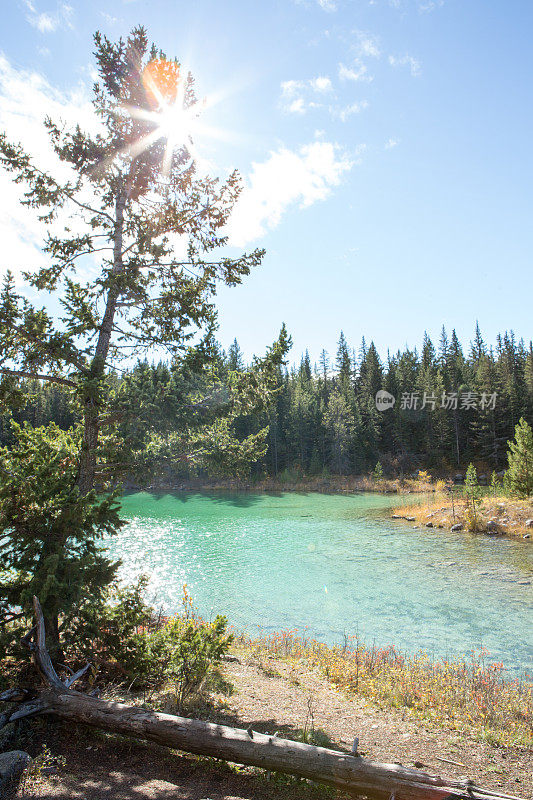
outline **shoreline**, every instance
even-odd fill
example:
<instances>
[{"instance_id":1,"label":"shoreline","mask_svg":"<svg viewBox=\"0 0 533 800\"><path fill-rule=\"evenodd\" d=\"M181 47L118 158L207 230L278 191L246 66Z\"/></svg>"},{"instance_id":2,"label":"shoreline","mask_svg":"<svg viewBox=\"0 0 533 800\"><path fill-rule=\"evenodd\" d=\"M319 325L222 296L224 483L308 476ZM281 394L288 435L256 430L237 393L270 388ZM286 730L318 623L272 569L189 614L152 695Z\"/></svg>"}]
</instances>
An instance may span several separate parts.
<instances>
[{"instance_id":1,"label":"shoreline","mask_svg":"<svg viewBox=\"0 0 533 800\"><path fill-rule=\"evenodd\" d=\"M498 496L487 496L482 498L477 509L474 522L467 515L465 497L456 495L452 504L449 495L437 494L430 503L405 505L392 509L391 519L395 521L416 523L413 528L443 529L449 532L505 538L533 542L533 498L521 500Z\"/></svg>"},{"instance_id":2,"label":"shoreline","mask_svg":"<svg viewBox=\"0 0 533 800\"><path fill-rule=\"evenodd\" d=\"M434 486L411 479L383 479L378 481L368 476L347 476L309 477L304 476L291 480L282 480L278 478L268 478L255 481L246 481L237 479L187 480L171 482L155 482L146 484L130 481L125 482L123 490L129 492L144 491L167 492L192 491L206 492L215 491L229 491L254 493L285 492L315 492L327 494L345 494L371 492L379 494L416 494L431 493L435 491Z\"/></svg>"}]
</instances>

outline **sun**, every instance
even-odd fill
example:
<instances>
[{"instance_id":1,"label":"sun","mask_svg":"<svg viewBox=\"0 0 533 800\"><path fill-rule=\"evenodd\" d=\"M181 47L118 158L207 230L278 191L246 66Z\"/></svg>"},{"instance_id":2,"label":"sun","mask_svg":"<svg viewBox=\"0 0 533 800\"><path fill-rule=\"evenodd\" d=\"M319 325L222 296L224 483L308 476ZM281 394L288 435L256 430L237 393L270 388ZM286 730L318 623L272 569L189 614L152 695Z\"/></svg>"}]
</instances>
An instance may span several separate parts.
<instances>
[{"instance_id":1,"label":"sun","mask_svg":"<svg viewBox=\"0 0 533 800\"><path fill-rule=\"evenodd\" d=\"M206 104L205 100L201 102L191 102L186 96L186 81L183 77L178 63L161 59L154 59L145 66L141 76L150 109L127 106L125 110L131 117L152 123L152 130L128 148L131 155L136 155L149 147L160 139L165 139L166 143L162 167L163 174L169 174L173 152L179 148L186 148L194 160L198 155L194 141L194 135L206 130L205 126L200 126L199 117Z\"/></svg>"}]
</instances>

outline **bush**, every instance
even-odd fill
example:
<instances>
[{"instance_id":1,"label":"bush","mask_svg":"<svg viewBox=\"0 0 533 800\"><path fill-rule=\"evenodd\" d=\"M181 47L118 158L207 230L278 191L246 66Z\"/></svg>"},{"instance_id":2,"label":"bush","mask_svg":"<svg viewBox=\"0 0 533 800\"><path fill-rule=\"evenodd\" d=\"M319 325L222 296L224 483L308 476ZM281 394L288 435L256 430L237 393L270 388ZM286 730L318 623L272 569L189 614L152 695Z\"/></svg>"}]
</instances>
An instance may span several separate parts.
<instances>
[{"instance_id":1,"label":"bush","mask_svg":"<svg viewBox=\"0 0 533 800\"><path fill-rule=\"evenodd\" d=\"M177 711L181 712L187 700L200 690L231 644L233 636L227 633L227 619L219 615L211 622L204 621L198 614L185 585L183 590L182 613L169 619L163 618L145 603L144 596L148 578L142 576L135 585L122 588L115 587L107 602L98 608L92 607L77 619L77 626L69 630L68 641L78 657L89 658L97 667L111 673L119 671L122 682L130 688L158 691L168 685L172 685Z\"/></svg>"},{"instance_id":2,"label":"bush","mask_svg":"<svg viewBox=\"0 0 533 800\"><path fill-rule=\"evenodd\" d=\"M382 481L384 476L383 469L381 462L378 461L374 469L372 474L374 479L377 483Z\"/></svg>"}]
</instances>

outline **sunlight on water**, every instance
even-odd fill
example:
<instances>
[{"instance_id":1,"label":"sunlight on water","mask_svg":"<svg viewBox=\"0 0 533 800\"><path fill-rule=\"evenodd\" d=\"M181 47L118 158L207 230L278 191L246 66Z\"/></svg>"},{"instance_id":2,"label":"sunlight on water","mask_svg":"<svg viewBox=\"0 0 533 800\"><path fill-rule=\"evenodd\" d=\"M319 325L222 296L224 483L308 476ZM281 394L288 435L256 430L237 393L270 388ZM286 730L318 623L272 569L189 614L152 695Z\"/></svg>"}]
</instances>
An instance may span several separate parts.
<instances>
[{"instance_id":1,"label":"sunlight on water","mask_svg":"<svg viewBox=\"0 0 533 800\"><path fill-rule=\"evenodd\" d=\"M440 530L417 530L390 521L385 511L400 499L381 495L263 494L164 494L136 493L123 498L123 514L130 522L111 543L112 553L122 558L121 579L130 581L143 572L150 577L151 600L171 611L179 610L182 583L187 583L194 599L204 616L225 613L233 625L253 633L291 627L329 643L340 642L344 631L381 646L390 643L411 652L423 649L433 656L460 655L483 644L494 658L514 670L531 670L532 635L530 618L533 574L533 548L526 542L453 534Z\"/></svg>"}]
</instances>

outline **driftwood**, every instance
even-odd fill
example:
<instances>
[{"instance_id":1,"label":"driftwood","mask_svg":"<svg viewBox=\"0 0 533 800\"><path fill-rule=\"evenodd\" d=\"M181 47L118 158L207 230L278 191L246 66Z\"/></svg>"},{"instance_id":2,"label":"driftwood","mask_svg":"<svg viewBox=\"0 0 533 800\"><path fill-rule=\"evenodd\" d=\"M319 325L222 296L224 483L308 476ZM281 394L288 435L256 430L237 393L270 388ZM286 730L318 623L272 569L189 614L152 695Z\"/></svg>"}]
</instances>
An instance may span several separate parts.
<instances>
[{"instance_id":1,"label":"driftwood","mask_svg":"<svg viewBox=\"0 0 533 800\"><path fill-rule=\"evenodd\" d=\"M372 762L355 754L349 755L342 752L292 741L255 732L146 710L89 696L69 687L86 671L81 670L64 682L57 675L46 648L43 617L38 600L34 598L36 624L35 641L31 646L34 660L48 687L33 699L24 690L9 690L0 696L0 700L21 703L16 710L3 715L0 724L39 714L51 714L63 719L154 742L178 750L300 776L335 787L355 796L361 796L380 800L521 800L510 796L477 787L473 783L442 778L396 764Z\"/></svg>"}]
</instances>

